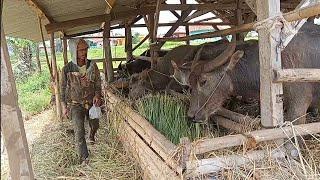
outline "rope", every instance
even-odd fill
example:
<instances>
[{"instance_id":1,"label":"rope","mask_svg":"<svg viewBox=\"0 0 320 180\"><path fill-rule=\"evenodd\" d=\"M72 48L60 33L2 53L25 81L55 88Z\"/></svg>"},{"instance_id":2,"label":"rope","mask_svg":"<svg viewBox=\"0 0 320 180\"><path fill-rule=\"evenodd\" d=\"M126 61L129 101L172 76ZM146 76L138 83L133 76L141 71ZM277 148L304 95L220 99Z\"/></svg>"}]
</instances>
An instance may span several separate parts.
<instances>
[{"instance_id":1,"label":"rope","mask_svg":"<svg viewBox=\"0 0 320 180\"><path fill-rule=\"evenodd\" d=\"M282 14L282 13L279 14L274 16L258 22L254 24L253 28L257 31L261 30L262 29L267 29L269 33L280 31L280 37L270 37L274 40L277 41L278 38L281 41L278 41L278 46L282 51L285 47L284 42L286 42L287 39L293 36L297 33L297 30L290 22L286 21Z\"/></svg>"}]
</instances>

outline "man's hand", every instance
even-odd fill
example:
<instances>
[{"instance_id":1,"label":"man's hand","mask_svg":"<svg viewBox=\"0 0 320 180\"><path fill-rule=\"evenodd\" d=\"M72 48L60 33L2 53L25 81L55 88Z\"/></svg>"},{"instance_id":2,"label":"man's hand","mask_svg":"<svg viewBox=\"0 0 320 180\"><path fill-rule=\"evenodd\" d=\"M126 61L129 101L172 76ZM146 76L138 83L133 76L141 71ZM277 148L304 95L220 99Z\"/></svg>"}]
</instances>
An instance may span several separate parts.
<instances>
[{"instance_id":1,"label":"man's hand","mask_svg":"<svg viewBox=\"0 0 320 180\"><path fill-rule=\"evenodd\" d=\"M93 103L96 107L100 107L101 105L101 96L97 95L95 95L93 99Z\"/></svg>"},{"instance_id":2,"label":"man's hand","mask_svg":"<svg viewBox=\"0 0 320 180\"><path fill-rule=\"evenodd\" d=\"M63 103L62 108L63 115L67 118L69 118L69 112L70 112L69 108L65 105Z\"/></svg>"}]
</instances>

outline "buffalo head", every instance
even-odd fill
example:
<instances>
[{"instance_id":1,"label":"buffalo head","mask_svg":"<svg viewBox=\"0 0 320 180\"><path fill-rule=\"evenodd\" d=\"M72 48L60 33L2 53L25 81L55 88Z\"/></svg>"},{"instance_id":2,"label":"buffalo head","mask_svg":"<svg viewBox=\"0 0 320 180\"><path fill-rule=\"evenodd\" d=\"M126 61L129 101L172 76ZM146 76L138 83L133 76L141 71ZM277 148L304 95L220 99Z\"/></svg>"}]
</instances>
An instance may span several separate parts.
<instances>
[{"instance_id":1,"label":"buffalo head","mask_svg":"<svg viewBox=\"0 0 320 180\"><path fill-rule=\"evenodd\" d=\"M236 42L232 41L224 51L214 59L210 61L200 61L194 62L191 67L191 71L189 77L189 84L192 90L192 94L189 108L188 113L189 118L193 119L193 121L198 122L208 119L210 115L214 114L222 106L225 101L232 94L233 86L229 75L229 71L233 69L237 62L241 59L244 54L244 51L236 51L235 53Z\"/></svg>"}]
</instances>

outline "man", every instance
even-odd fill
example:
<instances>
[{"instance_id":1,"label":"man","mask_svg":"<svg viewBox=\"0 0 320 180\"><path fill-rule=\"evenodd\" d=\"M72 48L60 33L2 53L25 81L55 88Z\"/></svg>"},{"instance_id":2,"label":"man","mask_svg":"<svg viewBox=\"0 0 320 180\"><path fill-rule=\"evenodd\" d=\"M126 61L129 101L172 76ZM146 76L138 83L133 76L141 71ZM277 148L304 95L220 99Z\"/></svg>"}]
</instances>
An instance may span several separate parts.
<instances>
[{"instance_id":1,"label":"man","mask_svg":"<svg viewBox=\"0 0 320 180\"><path fill-rule=\"evenodd\" d=\"M85 132L84 123L85 119L88 119L90 128L89 139L93 144L95 140L95 135L99 127L99 119L89 119L88 114L88 110L92 107L93 103L96 106L100 106L101 102L101 83L100 74L96 63L87 60L88 44L82 39L70 39L69 42L69 50L71 54L72 61L63 67L62 72L62 86L61 91L62 106L63 114L68 118L70 114L74 125L75 134L75 138L80 158L80 163L88 163L88 150L85 138Z\"/></svg>"}]
</instances>

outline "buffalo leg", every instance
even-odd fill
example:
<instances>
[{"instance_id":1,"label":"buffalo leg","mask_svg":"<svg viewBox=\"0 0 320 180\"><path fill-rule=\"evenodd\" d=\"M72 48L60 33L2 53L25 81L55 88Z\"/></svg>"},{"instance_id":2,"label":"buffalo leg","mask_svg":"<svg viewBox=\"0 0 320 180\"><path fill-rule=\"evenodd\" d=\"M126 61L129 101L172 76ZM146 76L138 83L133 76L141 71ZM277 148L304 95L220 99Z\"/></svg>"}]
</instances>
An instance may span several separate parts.
<instances>
[{"instance_id":1,"label":"buffalo leg","mask_svg":"<svg viewBox=\"0 0 320 180\"><path fill-rule=\"evenodd\" d=\"M309 107L312 101L312 87L307 84L298 83L294 84L289 84L291 85L285 88L285 92L287 96L287 100L286 105L287 106L286 119L288 121L295 121L292 123L297 124L302 124L306 123L306 116L307 110Z\"/></svg>"}]
</instances>

